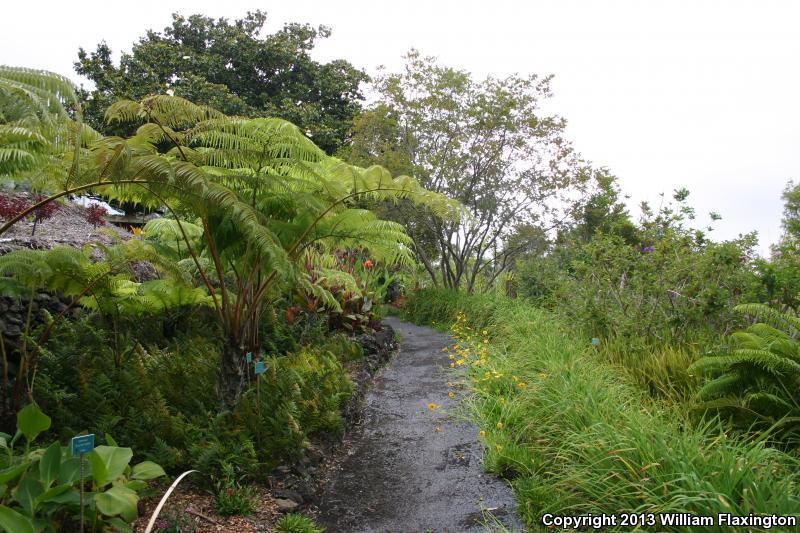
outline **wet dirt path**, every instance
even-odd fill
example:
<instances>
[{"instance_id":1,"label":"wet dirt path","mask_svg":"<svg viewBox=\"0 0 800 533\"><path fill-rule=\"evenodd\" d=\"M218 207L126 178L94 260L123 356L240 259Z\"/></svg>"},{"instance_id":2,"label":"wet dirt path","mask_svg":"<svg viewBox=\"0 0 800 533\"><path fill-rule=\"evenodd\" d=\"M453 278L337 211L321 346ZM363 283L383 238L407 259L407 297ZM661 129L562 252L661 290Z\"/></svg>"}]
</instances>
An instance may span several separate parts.
<instances>
[{"instance_id":1,"label":"wet dirt path","mask_svg":"<svg viewBox=\"0 0 800 533\"><path fill-rule=\"evenodd\" d=\"M326 533L394 533L429 532L436 533L492 531L498 528L485 527L481 509L489 510L497 520L513 531L524 531L517 521L513 496L505 483L484 472L482 468L483 449L478 438L478 428L461 419L451 416L463 393L449 399L447 381L456 379L451 372L447 355L441 348L452 342L448 335L390 318L386 321L401 335L400 351L377 376L371 391L366 395L363 420L345 439L342 455L330 474L319 499L319 522L326 527ZM441 409L429 410L428 403L441 404Z\"/></svg>"}]
</instances>

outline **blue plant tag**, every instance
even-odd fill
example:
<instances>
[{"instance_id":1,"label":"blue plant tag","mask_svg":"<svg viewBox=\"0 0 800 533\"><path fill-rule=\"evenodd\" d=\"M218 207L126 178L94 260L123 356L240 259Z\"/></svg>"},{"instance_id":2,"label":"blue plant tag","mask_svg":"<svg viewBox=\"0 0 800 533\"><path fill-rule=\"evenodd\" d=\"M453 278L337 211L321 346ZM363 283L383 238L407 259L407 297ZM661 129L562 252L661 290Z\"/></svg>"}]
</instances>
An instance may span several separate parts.
<instances>
[{"instance_id":1,"label":"blue plant tag","mask_svg":"<svg viewBox=\"0 0 800 533\"><path fill-rule=\"evenodd\" d=\"M95 434L89 434L73 437L71 440L71 450L73 456L78 456L92 451L95 445Z\"/></svg>"},{"instance_id":2,"label":"blue plant tag","mask_svg":"<svg viewBox=\"0 0 800 533\"><path fill-rule=\"evenodd\" d=\"M246 361L248 364L252 362L252 354L251 352L247 352L245 358L246 356Z\"/></svg>"},{"instance_id":3,"label":"blue plant tag","mask_svg":"<svg viewBox=\"0 0 800 533\"><path fill-rule=\"evenodd\" d=\"M598 346L600 343L600 339L595 337L591 339L591 344L594 346Z\"/></svg>"},{"instance_id":4,"label":"blue plant tag","mask_svg":"<svg viewBox=\"0 0 800 533\"><path fill-rule=\"evenodd\" d=\"M264 362L260 361L255 363L255 375L259 375L265 372L266 370L266 366Z\"/></svg>"}]
</instances>

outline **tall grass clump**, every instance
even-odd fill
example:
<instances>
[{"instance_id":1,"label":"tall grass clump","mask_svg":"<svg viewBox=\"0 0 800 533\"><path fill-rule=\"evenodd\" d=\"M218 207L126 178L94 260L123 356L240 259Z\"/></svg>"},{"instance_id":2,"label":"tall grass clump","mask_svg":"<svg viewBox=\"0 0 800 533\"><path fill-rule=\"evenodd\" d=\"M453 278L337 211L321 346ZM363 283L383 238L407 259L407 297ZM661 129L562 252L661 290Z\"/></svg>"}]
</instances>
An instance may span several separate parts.
<instances>
[{"instance_id":1,"label":"tall grass clump","mask_svg":"<svg viewBox=\"0 0 800 533\"><path fill-rule=\"evenodd\" d=\"M607 513L689 513L716 517L718 513L800 515L800 501L797 496L797 460L783 452L766 446L763 440L746 442L728 436L716 422L699 427L688 425L674 410L664 411L617 366L600 360L587 340L577 339L547 313L519 301L427 293L408 309L412 318L424 300L438 302L437 319L444 320L446 310L456 308L454 331L459 342L469 335L459 333L483 328L490 343L483 359L468 361L472 396L470 403L486 443L485 468L510 480L517 497L521 515L532 529L544 528L540 519L544 513L579 515ZM651 530L692 531L692 527L671 527L657 523ZM729 526L719 526L716 531L730 531ZM473 322L472 309L479 311Z\"/></svg>"}]
</instances>

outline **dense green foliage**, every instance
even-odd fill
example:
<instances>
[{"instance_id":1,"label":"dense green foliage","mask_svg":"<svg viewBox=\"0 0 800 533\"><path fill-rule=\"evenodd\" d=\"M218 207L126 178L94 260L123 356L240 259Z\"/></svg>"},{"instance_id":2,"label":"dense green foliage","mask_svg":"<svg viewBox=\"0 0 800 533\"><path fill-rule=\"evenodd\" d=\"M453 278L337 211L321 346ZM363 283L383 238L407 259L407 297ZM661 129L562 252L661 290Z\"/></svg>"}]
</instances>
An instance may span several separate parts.
<instances>
[{"instance_id":1,"label":"dense green foliage","mask_svg":"<svg viewBox=\"0 0 800 533\"><path fill-rule=\"evenodd\" d=\"M474 399L470 400L473 413L486 435L486 468L510 479L524 518L531 527L541 527L540 516L545 512L574 515L625 512L689 512L701 515L761 513L795 515L800 511L796 490L798 480L796 460L758 440L746 444L726 435L722 426L709 424L694 428L680 413L660 407L594 353L587 339L578 342L573 332L545 313L524 302L423 290L409 303L408 316L425 323L431 320L456 322L454 332L459 342L468 344L471 331L486 329L491 341L484 363L468 365ZM664 528L683 532L691 529Z\"/></svg>"},{"instance_id":2,"label":"dense green foliage","mask_svg":"<svg viewBox=\"0 0 800 533\"><path fill-rule=\"evenodd\" d=\"M53 418L55 431L62 439L83 431L114 434L117 441L133 447L140 456L152 459L172 471L197 467L206 476L221 477L226 464L234 467L237 476L251 476L269 470L281 461L299 457L312 434L329 433L335 435L342 429L339 407L350 394L351 386L340 361L353 359L348 345L335 336L328 340L318 335L313 339L320 347L298 347L294 353L275 355L267 359L267 372L259 378L259 387L249 387L232 411L218 412L214 391L220 346L206 317L183 317L188 332L164 337L156 333L139 337L138 343L125 353L119 366L115 365L108 339L110 332L86 320L57 327L46 346L34 395ZM147 330L155 333L162 329L158 319L149 321Z\"/></svg>"},{"instance_id":3,"label":"dense green foliage","mask_svg":"<svg viewBox=\"0 0 800 533\"><path fill-rule=\"evenodd\" d=\"M70 449L55 442L44 448L33 448L34 440L51 427L51 419L34 404L29 404L17 414L17 430L16 435L0 434L0 445L5 453L0 456L0 476L4 489L0 501L0 527L9 532L30 533L41 531L54 532L74 528L84 511L84 520L90 528L112 527L120 531L130 531L126 524L136 519L138 513L137 504L140 491L147 489L147 481L165 475L164 469L149 460L130 466L133 453L130 448L118 447L111 437L105 436L110 445L98 446L85 456L86 466L82 465L79 458L73 456ZM80 485L85 479L87 483L82 501ZM22 437L25 441L24 451L16 447Z\"/></svg>"},{"instance_id":4,"label":"dense green foliage","mask_svg":"<svg viewBox=\"0 0 800 533\"><path fill-rule=\"evenodd\" d=\"M255 11L234 22L198 15L184 16L174 13L172 24L160 32L149 30L133 47L132 52L123 52L118 66L112 59L112 51L104 41L93 52L79 51L75 69L94 83L96 89L82 93L88 123L101 131L119 134L121 129L104 125L104 112L119 99L140 99L149 95L171 93L199 104L208 105L229 115L279 117L293 122L314 139L318 146L331 154L346 141L353 117L360 111L361 92L358 85L368 77L343 59L322 64L309 57L317 39L330 36L330 29L323 26L316 28L306 24L287 24L277 33L261 36L267 17L266 12Z\"/></svg>"},{"instance_id":5,"label":"dense green foliage","mask_svg":"<svg viewBox=\"0 0 800 533\"><path fill-rule=\"evenodd\" d=\"M796 391L800 382L800 344L795 337L800 330L800 319L788 313L781 313L762 304L738 305L737 311L755 317L759 322L751 325L745 330L732 334L730 346L725 350L697 361L688 370L714 377L698 391L701 409L718 412L724 418L730 418L737 427L750 431L763 432L776 438L796 445L800 436L800 408Z\"/></svg>"}]
</instances>

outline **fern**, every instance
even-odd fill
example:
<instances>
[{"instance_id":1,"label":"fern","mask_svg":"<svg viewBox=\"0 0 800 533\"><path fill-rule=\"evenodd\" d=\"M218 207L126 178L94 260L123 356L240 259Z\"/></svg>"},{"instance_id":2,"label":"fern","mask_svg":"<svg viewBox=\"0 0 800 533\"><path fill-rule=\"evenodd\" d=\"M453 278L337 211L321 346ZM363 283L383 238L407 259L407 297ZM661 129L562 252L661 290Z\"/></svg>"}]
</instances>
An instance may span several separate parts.
<instances>
[{"instance_id":1,"label":"fern","mask_svg":"<svg viewBox=\"0 0 800 533\"><path fill-rule=\"evenodd\" d=\"M736 311L762 321L730 336L731 347L714 355L701 358L689 367L688 371L713 376L698 392L701 409L734 419L743 428L754 428L771 431L777 437L794 443L800 430L800 407L797 393L800 383L800 344L793 336L800 328L800 321L794 316L757 303L737 306Z\"/></svg>"}]
</instances>

